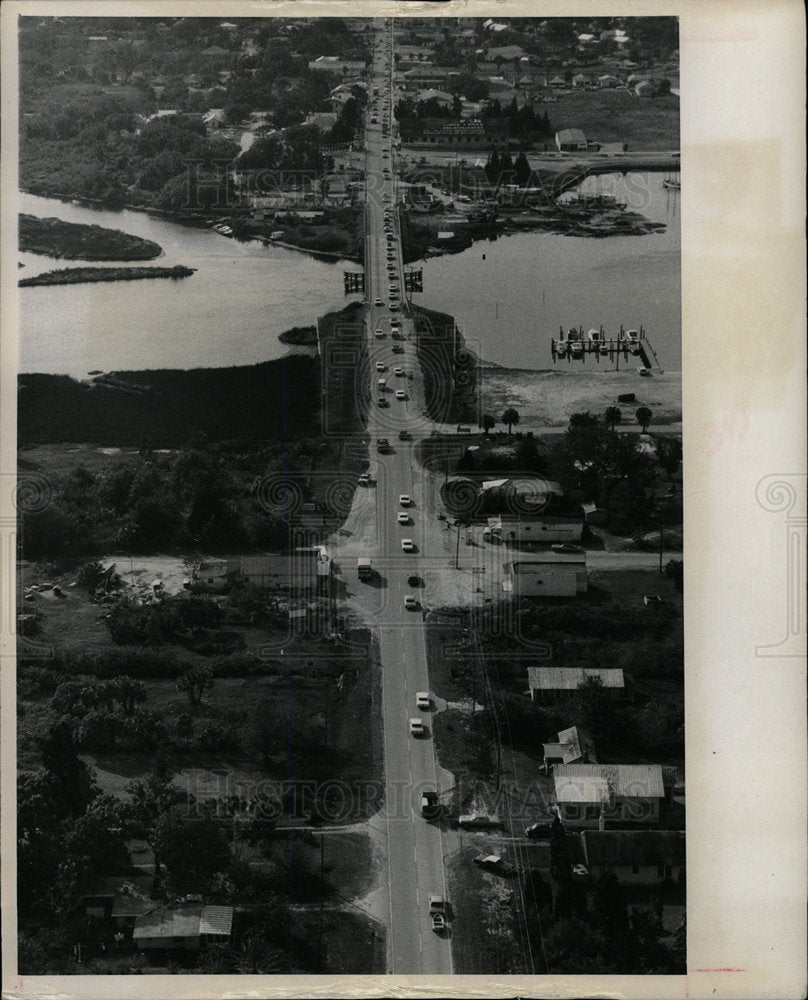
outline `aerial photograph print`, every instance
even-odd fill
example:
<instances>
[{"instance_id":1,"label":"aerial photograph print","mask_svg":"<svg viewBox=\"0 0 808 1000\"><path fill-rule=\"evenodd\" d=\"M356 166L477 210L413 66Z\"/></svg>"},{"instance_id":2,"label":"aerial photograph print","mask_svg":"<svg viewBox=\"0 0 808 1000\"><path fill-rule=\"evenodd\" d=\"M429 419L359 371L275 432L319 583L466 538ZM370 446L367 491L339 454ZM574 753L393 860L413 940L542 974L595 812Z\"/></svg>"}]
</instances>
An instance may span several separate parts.
<instances>
[{"instance_id":1,"label":"aerial photograph print","mask_svg":"<svg viewBox=\"0 0 808 1000\"><path fill-rule=\"evenodd\" d=\"M667 16L450 16L421 3L390 16L241 16L183 16L139 5L98 4L96 16L23 7L15 26L18 90L18 246L10 264L18 290L16 620L16 939L18 976L684 976L687 969L679 18Z\"/></svg>"}]
</instances>

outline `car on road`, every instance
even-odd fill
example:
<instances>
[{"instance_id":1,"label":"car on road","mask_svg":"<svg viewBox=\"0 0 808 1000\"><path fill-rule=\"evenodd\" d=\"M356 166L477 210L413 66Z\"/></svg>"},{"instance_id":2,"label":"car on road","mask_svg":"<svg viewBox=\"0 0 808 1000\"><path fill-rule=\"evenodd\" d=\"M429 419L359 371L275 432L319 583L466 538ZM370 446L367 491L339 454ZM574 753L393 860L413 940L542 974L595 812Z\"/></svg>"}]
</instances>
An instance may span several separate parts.
<instances>
[{"instance_id":1,"label":"car on road","mask_svg":"<svg viewBox=\"0 0 808 1000\"><path fill-rule=\"evenodd\" d=\"M362 473L358 478L358 485L363 486L369 486L371 482L370 474L366 473Z\"/></svg>"},{"instance_id":2,"label":"car on road","mask_svg":"<svg viewBox=\"0 0 808 1000\"><path fill-rule=\"evenodd\" d=\"M417 691L415 697L416 703L416 707L420 710L430 711L430 696L428 691Z\"/></svg>"},{"instance_id":3,"label":"car on road","mask_svg":"<svg viewBox=\"0 0 808 1000\"><path fill-rule=\"evenodd\" d=\"M439 934L445 931L446 927L446 921L445 916L441 913L433 913L431 916L431 926L433 931Z\"/></svg>"},{"instance_id":4,"label":"car on road","mask_svg":"<svg viewBox=\"0 0 808 1000\"><path fill-rule=\"evenodd\" d=\"M386 370L386 365L382 362L376 362L375 366L376 370L382 372Z\"/></svg>"},{"instance_id":5,"label":"car on road","mask_svg":"<svg viewBox=\"0 0 808 1000\"><path fill-rule=\"evenodd\" d=\"M403 551L408 552L413 552L415 549L415 545L412 539L406 538L401 540L401 547Z\"/></svg>"},{"instance_id":6,"label":"car on road","mask_svg":"<svg viewBox=\"0 0 808 1000\"><path fill-rule=\"evenodd\" d=\"M403 401L407 399L407 393L403 390L395 390L395 396L398 401Z\"/></svg>"},{"instance_id":7,"label":"car on road","mask_svg":"<svg viewBox=\"0 0 808 1000\"><path fill-rule=\"evenodd\" d=\"M396 327L400 326L401 321L398 317L395 317L391 318L390 323L392 327Z\"/></svg>"},{"instance_id":8,"label":"car on road","mask_svg":"<svg viewBox=\"0 0 808 1000\"><path fill-rule=\"evenodd\" d=\"M399 496L399 505L403 507L409 507L413 505L411 497L405 494Z\"/></svg>"},{"instance_id":9,"label":"car on road","mask_svg":"<svg viewBox=\"0 0 808 1000\"><path fill-rule=\"evenodd\" d=\"M403 429L399 431L399 440L404 440L404 441L413 439L412 438L411 434L407 429Z\"/></svg>"},{"instance_id":10,"label":"car on road","mask_svg":"<svg viewBox=\"0 0 808 1000\"><path fill-rule=\"evenodd\" d=\"M500 855L478 855L473 860L474 864L483 869L505 877L509 877L515 874L516 870L513 865L506 861Z\"/></svg>"},{"instance_id":11,"label":"car on road","mask_svg":"<svg viewBox=\"0 0 808 1000\"><path fill-rule=\"evenodd\" d=\"M399 512L397 515L397 523L401 525L406 525L410 523L410 515L406 512Z\"/></svg>"},{"instance_id":12,"label":"car on road","mask_svg":"<svg viewBox=\"0 0 808 1000\"><path fill-rule=\"evenodd\" d=\"M383 338L385 334L384 333L383 329L379 328L376 328L374 332L376 337L379 338Z\"/></svg>"},{"instance_id":13,"label":"car on road","mask_svg":"<svg viewBox=\"0 0 808 1000\"><path fill-rule=\"evenodd\" d=\"M400 367L395 367L394 370L394 375L400 377L404 375L404 370Z\"/></svg>"},{"instance_id":14,"label":"car on road","mask_svg":"<svg viewBox=\"0 0 808 1000\"><path fill-rule=\"evenodd\" d=\"M418 603L417 599L411 596L405 596L404 601L404 605L406 610L418 610Z\"/></svg>"},{"instance_id":15,"label":"car on road","mask_svg":"<svg viewBox=\"0 0 808 1000\"><path fill-rule=\"evenodd\" d=\"M562 554L578 554L584 552L583 548L579 546L567 543L560 544L555 544L551 545L551 551Z\"/></svg>"},{"instance_id":16,"label":"car on road","mask_svg":"<svg viewBox=\"0 0 808 1000\"><path fill-rule=\"evenodd\" d=\"M377 306L383 306L383 301L380 297L376 297L374 300L374 305Z\"/></svg>"},{"instance_id":17,"label":"car on road","mask_svg":"<svg viewBox=\"0 0 808 1000\"><path fill-rule=\"evenodd\" d=\"M411 718L409 721L409 728L411 736L421 736L425 735L426 730L422 719L418 718Z\"/></svg>"},{"instance_id":18,"label":"car on road","mask_svg":"<svg viewBox=\"0 0 808 1000\"><path fill-rule=\"evenodd\" d=\"M399 307L397 304L393 303L388 307L391 312L393 312L398 311Z\"/></svg>"},{"instance_id":19,"label":"car on road","mask_svg":"<svg viewBox=\"0 0 808 1000\"><path fill-rule=\"evenodd\" d=\"M377 402L380 408L389 408L389 402L385 397L380 397Z\"/></svg>"},{"instance_id":20,"label":"car on road","mask_svg":"<svg viewBox=\"0 0 808 1000\"><path fill-rule=\"evenodd\" d=\"M394 344L392 348L393 353L397 354L401 354L405 353L404 347L398 344Z\"/></svg>"},{"instance_id":21,"label":"car on road","mask_svg":"<svg viewBox=\"0 0 808 1000\"><path fill-rule=\"evenodd\" d=\"M476 828L481 828L500 825L498 816L484 813L472 813L459 816L458 822L461 827Z\"/></svg>"},{"instance_id":22,"label":"car on road","mask_svg":"<svg viewBox=\"0 0 808 1000\"><path fill-rule=\"evenodd\" d=\"M553 832L554 824L549 822L537 822L527 827L524 832L528 838L537 839L544 839L550 837Z\"/></svg>"},{"instance_id":23,"label":"car on road","mask_svg":"<svg viewBox=\"0 0 808 1000\"><path fill-rule=\"evenodd\" d=\"M413 574L408 577L408 585L412 587L419 587L423 586L423 580L419 575Z\"/></svg>"},{"instance_id":24,"label":"car on road","mask_svg":"<svg viewBox=\"0 0 808 1000\"><path fill-rule=\"evenodd\" d=\"M435 894L429 894L429 910L430 914L435 913L441 913L445 914L446 910L446 904L444 899L441 895Z\"/></svg>"}]
</instances>

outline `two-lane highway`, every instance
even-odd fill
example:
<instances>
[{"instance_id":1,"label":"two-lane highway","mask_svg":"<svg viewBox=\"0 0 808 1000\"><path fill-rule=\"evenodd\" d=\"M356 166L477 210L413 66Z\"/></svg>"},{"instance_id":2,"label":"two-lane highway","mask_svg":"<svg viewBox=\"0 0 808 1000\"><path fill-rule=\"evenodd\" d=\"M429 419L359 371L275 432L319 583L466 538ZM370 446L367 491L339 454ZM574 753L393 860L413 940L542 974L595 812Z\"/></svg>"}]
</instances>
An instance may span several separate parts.
<instances>
[{"instance_id":1,"label":"two-lane highway","mask_svg":"<svg viewBox=\"0 0 808 1000\"><path fill-rule=\"evenodd\" d=\"M369 620L377 627L381 657L386 793L382 819L387 830L389 913L388 936L389 972L399 974L451 974L451 923L444 934L433 932L429 910L429 895L447 897L440 824L421 816L420 793L426 789L444 790L448 780L436 765L430 711L416 706L416 693L429 691L424 625L420 603L422 591L412 580L420 575L422 499L415 490L412 462L412 436L423 435L423 382L416 354L413 323L407 312L396 205L394 128L391 91L392 25L377 35L373 69L369 82L365 136L366 234L365 273L366 325L371 364L372 400L368 424L379 529L375 550L367 553L383 580L383 590L368 587ZM423 735L410 734L410 719L423 720ZM389 439L390 450L376 451L380 437ZM407 539L414 540L411 552L401 545ZM407 608L404 598L416 599L416 607ZM399 523L399 513L407 514L407 523ZM402 503L401 496L411 497L411 504Z\"/></svg>"}]
</instances>

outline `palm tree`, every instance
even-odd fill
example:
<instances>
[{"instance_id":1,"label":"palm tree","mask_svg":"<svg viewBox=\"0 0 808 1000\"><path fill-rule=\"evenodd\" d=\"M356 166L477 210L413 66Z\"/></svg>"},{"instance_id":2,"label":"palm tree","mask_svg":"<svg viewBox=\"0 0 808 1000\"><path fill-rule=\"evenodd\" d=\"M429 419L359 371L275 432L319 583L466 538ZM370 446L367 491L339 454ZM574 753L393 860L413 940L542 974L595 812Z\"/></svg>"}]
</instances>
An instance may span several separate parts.
<instances>
[{"instance_id":1,"label":"palm tree","mask_svg":"<svg viewBox=\"0 0 808 1000\"><path fill-rule=\"evenodd\" d=\"M647 406L641 406L636 411L636 418L642 428L642 432L645 433L652 419L652 412Z\"/></svg>"},{"instance_id":2,"label":"palm tree","mask_svg":"<svg viewBox=\"0 0 808 1000\"><path fill-rule=\"evenodd\" d=\"M520 421L520 416L518 412L515 408L509 407L503 413L500 421L508 426L508 433L511 437L512 427L514 425L518 425Z\"/></svg>"},{"instance_id":3,"label":"palm tree","mask_svg":"<svg viewBox=\"0 0 808 1000\"><path fill-rule=\"evenodd\" d=\"M605 410L604 417L605 421L612 429L614 432L616 424L621 423L622 414L620 409L614 406L610 406Z\"/></svg>"}]
</instances>

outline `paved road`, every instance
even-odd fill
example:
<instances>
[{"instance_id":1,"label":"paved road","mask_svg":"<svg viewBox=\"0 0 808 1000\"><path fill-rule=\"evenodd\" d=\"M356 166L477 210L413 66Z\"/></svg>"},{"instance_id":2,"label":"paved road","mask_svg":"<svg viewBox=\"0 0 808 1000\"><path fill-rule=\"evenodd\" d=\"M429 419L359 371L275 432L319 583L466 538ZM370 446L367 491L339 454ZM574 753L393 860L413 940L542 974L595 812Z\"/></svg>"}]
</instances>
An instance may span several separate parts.
<instances>
[{"instance_id":1,"label":"paved road","mask_svg":"<svg viewBox=\"0 0 808 1000\"><path fill-rule=\"evenodd\" d=\"M446 897L441 830L420 817L420 791L424 788L445 789L450 777L437 769L429 713L416 709L415 692L429 690L424 629L420 609L406 610L403 598L420 594L407 580L420 572L422 502L413 477L412 442L398 439L400 429L422 435L423 383L411 337L414 325L403 309L403 270L396 218L391 136L383 133L386 101L391 90L392 40L388 32L378 37L366 127L366 318L374 391L369 426L372 474L378 485L366 494L375 497L377 530L374 548L367 553L383 569L372 582L351 584L357 601L377 627L382 667L386 799L384 815L388 835L389 971L395 974L451 974L452 968L450 933L440 936L432 931L427 906L430 893ZM427 726L424 737L410 736L409 718L422 718ZM379 437L389 438L392 448L386 455L375 451ZM413 497L414 506L404 508L398 501L402 493ZM401 544L403 538L412 539L417 549L405 553ZM396 515L406 510L411 523L399 526ZM384 408L375 404L380 398L388 403ZM357 572L346 563L344 573ZM373 95L374 87L381 89L377 100ZM380 391L378 379L387 383Z\"/></svg>"}]
</instances>

